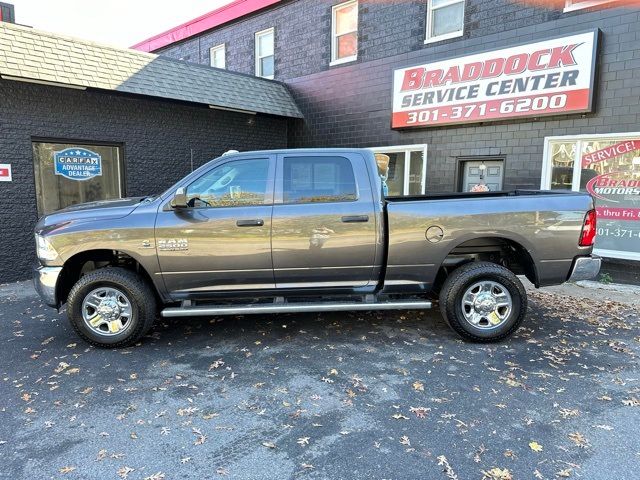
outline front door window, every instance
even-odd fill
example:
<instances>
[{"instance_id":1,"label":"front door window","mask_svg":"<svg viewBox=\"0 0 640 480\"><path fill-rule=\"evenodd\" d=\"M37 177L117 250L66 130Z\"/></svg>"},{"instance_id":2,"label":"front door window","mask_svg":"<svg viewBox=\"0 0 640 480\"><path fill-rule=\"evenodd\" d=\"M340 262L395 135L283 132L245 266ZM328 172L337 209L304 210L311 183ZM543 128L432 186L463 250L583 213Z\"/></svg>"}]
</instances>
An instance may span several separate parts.
<instances>
[{"instance_id":1,"label":"front door window","mask_svg":"<svg viewBox=\"0 0 640 480\"><path fill-rule=\"evenodd\" d=\"M241 160L227 163L213 169L188 186L187 193L188 206L196 208L209 207L223 207L261 205L265 203L267 194L269 159L253 159L249 160Z\"/></svg>"},{"instance_id":2,"label":"front door window","mask_svg":"<svg viewBox=\"0 0 640 480\"><path fill-rule=\"evenodd\" d=\"M122 149L118 146L91 144L40 142L33 142L33 150L38 212L42 215L76 204L87 202L122 198L124 191L124 185L122 171Z\"/></svg>"}]
</instances>

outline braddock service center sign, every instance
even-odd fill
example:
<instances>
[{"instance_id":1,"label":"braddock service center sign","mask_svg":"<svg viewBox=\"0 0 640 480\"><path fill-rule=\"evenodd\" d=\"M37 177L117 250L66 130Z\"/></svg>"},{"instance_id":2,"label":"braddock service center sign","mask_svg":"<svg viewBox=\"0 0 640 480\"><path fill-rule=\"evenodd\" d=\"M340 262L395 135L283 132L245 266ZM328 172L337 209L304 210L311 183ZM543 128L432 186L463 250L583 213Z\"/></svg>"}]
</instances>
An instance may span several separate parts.
<instances>
[{"instance_id":1,"label":"braddock service center sign","mask_svg":"<svg viewBox=\"0 0 640 480\"><path fill-rule=\"evenodd\" d=\"M84 148L69 148L54 153L54 166L56 175L60 175L71 180L83 181L102 175L102 164L100 155Z\"/></svg>"},{"instance_id":2,"label":"braddock service center sign","mask_svg":"<svg viewBox=\"0 0 640 480\"><path fill-rule=\"evenodd\" d=\"M532 117L592 111L595 65L598 31L594 31L498 50L397 70L394 73L392 128L403 128L501 120L516 117Z\"/></svg>"}]
</instances>

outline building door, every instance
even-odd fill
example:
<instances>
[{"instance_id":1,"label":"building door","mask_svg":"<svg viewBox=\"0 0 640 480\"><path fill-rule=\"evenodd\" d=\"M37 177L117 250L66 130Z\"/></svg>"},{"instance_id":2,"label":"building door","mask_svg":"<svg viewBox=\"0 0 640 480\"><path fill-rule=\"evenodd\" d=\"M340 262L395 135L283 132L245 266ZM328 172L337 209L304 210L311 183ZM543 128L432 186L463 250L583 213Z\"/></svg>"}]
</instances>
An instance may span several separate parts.
<instances>
[{"instance_id":1,"label":"building door","mask_svg":"<svg viewBox=\"0 0 640 480\"><path fill-rule=\"evenodd\" d=\"M480 189L487 188L491 191L498 191L502 190L503 183L504 165L503 160L467 160L462 162L462 191L467 192Z\"/></svg>"}]
</instances>

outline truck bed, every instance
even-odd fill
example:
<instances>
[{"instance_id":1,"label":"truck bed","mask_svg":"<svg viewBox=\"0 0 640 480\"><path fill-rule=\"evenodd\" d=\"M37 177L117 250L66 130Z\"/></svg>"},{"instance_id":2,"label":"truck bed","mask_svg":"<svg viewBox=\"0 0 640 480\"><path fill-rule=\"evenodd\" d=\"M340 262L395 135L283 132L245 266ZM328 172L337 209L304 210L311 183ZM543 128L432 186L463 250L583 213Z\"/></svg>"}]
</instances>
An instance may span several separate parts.
<instances>
[{"instance_id":1,"label":"truck bed","mask_svg":"<svg viewBox=\"0 0 640 480\"><path fill-rule=\"evenodd\" d=\"M552 285L567 281L575 256L590 254L590 248L579 247L578 243L586 212L594 208L592 197L585 193L527 190L497 192L432 194L406 197L386 197L386 213L388 233L388 248L385 284L405 285L427 281L422 287L427 290L433 285L439 270L447 258L464 251L483 249L489 251L494 245L504 245L530 257L537 270L530 276L537 285Z\"/></svg>"}]
</instances>

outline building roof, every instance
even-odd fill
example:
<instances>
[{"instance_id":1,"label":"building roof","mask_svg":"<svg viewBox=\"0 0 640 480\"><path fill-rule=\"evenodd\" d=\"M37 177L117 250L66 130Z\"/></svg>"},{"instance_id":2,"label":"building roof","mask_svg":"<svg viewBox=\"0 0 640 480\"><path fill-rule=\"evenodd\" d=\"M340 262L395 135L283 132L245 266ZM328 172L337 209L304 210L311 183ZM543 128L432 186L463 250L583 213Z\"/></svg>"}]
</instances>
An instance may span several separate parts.
<instances>
[{"instance_id":1,"label":"building roof","mask_svg":"<svg viewBox=\"0 0 640 480\"><path fill-rule=\"evenodd\" d=\"M40 83L53 83L71 87L92 88L209 105L214 107L298 118L303 117L286 86L281 83L256 77L172 59L128 49L123 49L36 30L27 27L0 22L0 76L5 79L25 80Z\"/></svg>"},{"instance_id":2,"label":"building roof","mask_svg":"<svg viewBox=\"0 0 640 480\"><path fill-rule=\"evenodd\" d=\"M213 11L138 43L130 48L147 52L152 52L174 43L196 35L229 22L280 2L281 0L236 0Z\"/></svg>"}]
</instances>

